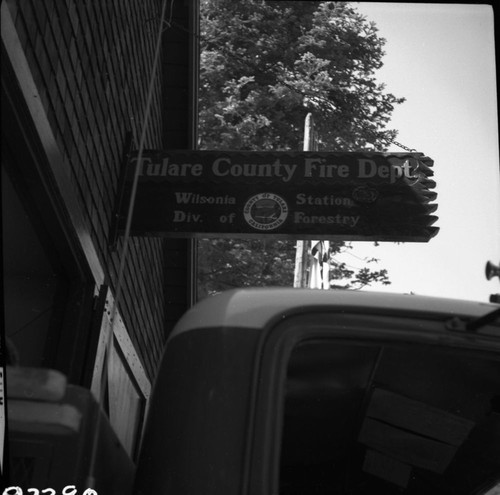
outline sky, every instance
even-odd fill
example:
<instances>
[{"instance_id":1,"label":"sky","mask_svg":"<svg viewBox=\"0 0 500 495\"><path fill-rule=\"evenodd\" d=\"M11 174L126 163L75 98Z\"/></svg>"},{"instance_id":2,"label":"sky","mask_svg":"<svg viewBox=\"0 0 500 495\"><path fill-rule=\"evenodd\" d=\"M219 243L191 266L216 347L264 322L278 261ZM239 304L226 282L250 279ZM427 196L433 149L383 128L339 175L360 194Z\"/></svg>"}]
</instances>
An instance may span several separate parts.
<instances>
[{"instance_id":1,"label":"sky","mask_svg":"<svg viewBox=\"0 0 500 495\"><path fill-rule=\"evenodd\" d=\"M500 176L494 32L494 12L492 6L477 4L397 3L352 2L353 7L377 25L380 37L386 38L384 65L377 73L377 80L386 84L386 91L398 97L406 97L406 102L396 107L388 127L399 130L397 141L434 159L434 179L436 183L438 220L434 225L440 228L439 233L427 243L382 243L376 248L373 243L355 242L351 251L340 258L353 268L363 266L363 258L376 256L380 261L373 269L387 268L392 283L388 286L375 285L367 289L466 299L488 302L490 294L500 293L500 281L497 276L488 282L485 275L486 261L499 265L500 259ZM405 152L400 148L391 145L390 151Z\"/></svg>"}]
</instances>

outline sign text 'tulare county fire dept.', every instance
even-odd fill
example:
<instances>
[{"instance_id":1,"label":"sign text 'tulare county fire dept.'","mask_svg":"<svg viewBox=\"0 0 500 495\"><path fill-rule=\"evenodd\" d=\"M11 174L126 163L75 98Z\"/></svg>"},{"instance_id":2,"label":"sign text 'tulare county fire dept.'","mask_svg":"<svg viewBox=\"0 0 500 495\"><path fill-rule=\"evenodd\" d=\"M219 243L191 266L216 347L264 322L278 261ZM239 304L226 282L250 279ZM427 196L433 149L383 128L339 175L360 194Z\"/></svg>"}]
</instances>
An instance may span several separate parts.
<instances>
[{"instance_id":1,"label":"sign text 'tulare county fire dept.'","mask_svg":"<svg viewBox=\"0 0 500 495\"><path fill-rule=\"evenodd\" d=\"M268 235L284 238L337 238L343 240L407 241L426 242L440 230L432 225L438 218L432 215L436 209L432 167L434 161L420 153L373 153L190 151L145 151L139 163L137 154L132 154L128 164L126 187L130 191L134 176L139 175L131 228L132 235L188 237L262 237ZM126 211L120 211L119 228L124 229Z\"/></svg>"}]
</instances>

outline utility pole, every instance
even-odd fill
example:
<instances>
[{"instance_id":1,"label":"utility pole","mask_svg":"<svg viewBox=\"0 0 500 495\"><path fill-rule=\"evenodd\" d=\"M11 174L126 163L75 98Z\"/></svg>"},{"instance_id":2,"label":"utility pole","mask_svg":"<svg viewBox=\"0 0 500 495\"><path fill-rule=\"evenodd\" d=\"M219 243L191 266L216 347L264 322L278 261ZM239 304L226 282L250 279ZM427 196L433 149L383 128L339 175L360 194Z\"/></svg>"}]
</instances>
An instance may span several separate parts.
<instances>
[{"instance_id":1,"label":"utility pole","mask_svg":"<svg viewBox=\"0 0 500 495\"><path fill-rule=\"evenodd\" d=\"M296 242L296 254L294 278L294 288L304 288L309 287L309 278L310 258L309 254L310 248L310 241L306 240L300 241L300 240ZM317 142L315 138L314 121L312 113L308 113L305 119L303 151L317 151Z\"/></svg>"}]
</instances>

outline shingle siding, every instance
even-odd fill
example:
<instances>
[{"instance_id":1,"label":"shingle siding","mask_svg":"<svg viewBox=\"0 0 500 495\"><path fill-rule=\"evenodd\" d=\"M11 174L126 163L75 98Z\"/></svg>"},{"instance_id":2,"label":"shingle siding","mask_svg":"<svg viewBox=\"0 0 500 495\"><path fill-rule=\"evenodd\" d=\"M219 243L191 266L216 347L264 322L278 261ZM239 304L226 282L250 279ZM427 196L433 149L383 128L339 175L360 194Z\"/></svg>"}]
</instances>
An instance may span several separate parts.
<instances>
[{"instance_id":1,"label":"shingle siding","mask_svg":"<svg viewBox=\"0 0 500 495\"><path fill-rule=\"evenodd\" d=\"M145 111L146 98L153 61L161 5L159 0L44 0L8 1L11 13L51 127L64 159L64 165L88 224L91 237L112 287L116 284L122 238L118 240L116 251L109 252L109 235L127 131L131 131L137 146ZM132 239L126 271L120 313L151 380L154 376L165 340L164 259L164 241L152 238ZM155 79L154 97L146 139L146 148L161 149L163 138L161 69Z\"/></svg>"}]
</instances>

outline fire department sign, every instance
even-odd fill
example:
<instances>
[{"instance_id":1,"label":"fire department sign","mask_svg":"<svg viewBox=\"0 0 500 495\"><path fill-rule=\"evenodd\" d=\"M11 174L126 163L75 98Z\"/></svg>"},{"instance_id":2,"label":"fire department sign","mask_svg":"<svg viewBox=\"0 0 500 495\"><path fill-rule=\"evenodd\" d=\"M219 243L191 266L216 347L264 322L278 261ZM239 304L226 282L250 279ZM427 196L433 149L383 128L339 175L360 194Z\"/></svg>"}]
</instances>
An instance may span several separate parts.
<instances>
[{"instance_id":1,"label":"fire department sign","mask_svg":"<svg viewBox=\"0 0 500 495\"><path fill-rule=\"evenodd\" d=\"M127 167L122 205L118 210L118 229L124 230L127 201L135 174L138 180L132 223L132 235L188 237L256 237L270 235L277 237L302 239L327 237L345 240L361 240L426 242L439 231L433 225L438 218L432 214L436 209L432 166L434 161L420 153L339 153L317 152L236 152L214 151L148 151L143 153L140 162L136 153L131 155Z\"/></svg>"}]
</instances>

